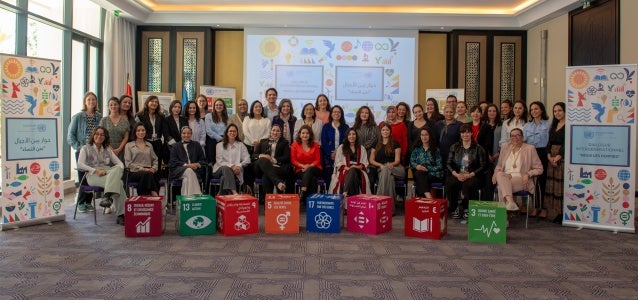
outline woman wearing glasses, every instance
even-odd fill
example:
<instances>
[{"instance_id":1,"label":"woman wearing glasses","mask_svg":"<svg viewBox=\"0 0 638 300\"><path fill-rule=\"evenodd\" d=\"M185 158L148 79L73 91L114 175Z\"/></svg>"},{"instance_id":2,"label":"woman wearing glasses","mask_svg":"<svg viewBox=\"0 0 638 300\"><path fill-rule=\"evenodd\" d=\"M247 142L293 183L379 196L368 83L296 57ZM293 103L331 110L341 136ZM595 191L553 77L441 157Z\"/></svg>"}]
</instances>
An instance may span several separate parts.
<instances>
[{"instance_id":1,"label":"woman wearing glasses","mask_svg":"<svg viewBox=\"0 0 638 300\"><path fill-rule=\"evenodd\" d=\"M492 182L498 186L498 197L499 201L506 202L506 210L513 211L520 209L513 200L513 193L524 190L534 193L535 187L534 181L530 178L543 174L543 166L534 146L524 142L523 130L515 127L510 133L509 138L510 142L503 144L497 165L492 178Z\"/></svg>"}]
</instances>

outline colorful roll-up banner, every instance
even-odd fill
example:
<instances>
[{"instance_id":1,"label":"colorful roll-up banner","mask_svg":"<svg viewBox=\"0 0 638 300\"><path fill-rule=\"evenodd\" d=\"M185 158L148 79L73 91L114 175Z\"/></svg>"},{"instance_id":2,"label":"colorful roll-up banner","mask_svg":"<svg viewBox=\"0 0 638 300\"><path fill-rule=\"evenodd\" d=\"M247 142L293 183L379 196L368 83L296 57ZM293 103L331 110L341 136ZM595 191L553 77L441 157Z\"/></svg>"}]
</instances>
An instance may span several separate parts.
<instances>
[{"instance_id":1,"label":"colorful roll-up banner","mask_svg":"<svg viewBox=\"0 0 638 300\"><path fill-rule=\"evenodd\" d=\"M635 205L634 201L636 174L636 127L635 123L636 95L638 84L637 65L615 65L567 67L566 72L566 131L564 189L563 225L568 226L634 233Z\"/></svg>"},{"instance_id":2,"label":"colorful roll-up banner","mask_svg":"<svg viewBox=\"0 0 638 300\"><path fill-rule=\"evenodd\" d=\"M2 103L2 166L1 170L2 182L2 196L0 200L0 229L4 230L23 226L65 220L62 202L64 197L62 171L62 144L65 135L62 131L61 116L61 98L60 82L61 76L60 61L10 55L0 54L2 89L1 95Z\"/></svg>"}]
</instances>

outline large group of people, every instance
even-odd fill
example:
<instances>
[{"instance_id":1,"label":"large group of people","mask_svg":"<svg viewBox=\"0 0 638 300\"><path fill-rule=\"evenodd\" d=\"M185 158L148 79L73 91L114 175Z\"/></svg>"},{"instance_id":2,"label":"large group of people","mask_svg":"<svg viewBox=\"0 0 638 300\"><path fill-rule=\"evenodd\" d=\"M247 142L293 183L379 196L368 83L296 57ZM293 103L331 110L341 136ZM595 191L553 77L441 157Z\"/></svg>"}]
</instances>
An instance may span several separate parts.
<instances>
[{"instance_id":1,"label":"large group of people","mask_svg":"<svg viewBox=\"0 0 638 300\"><path fill-rule=\"evenodd\" d=\"M562 214L562 187L565 104L557 103L553 108L553 119L551 123L543 103L537 101L529 104L529 116L525 102L504 100L498 105L485 101L470 108L451 94L447 99L440 115L436 99L427 99L424 106L416 104L411 107L405 102L387 107L383 119L378 124L370 107L364 106L358 108L352 128L346 123L343 107L332 105L325 94L318 95L315 102L306 104L296 117L292 100L285 98L278 102L278 90L271 88L265 92L265 102L257 100L250 104L244 99L238 100L236 113L229 117L224 99L215 99L209 111L207 98L202 94L182 106L180 101L172 101L165 116L159 108L158 97L148 96L140 112L133 115L131 96L108 99L108 116L101 116L96 95L90 92L85 95L82 111L73 116L68 135L68 142L76 152L79 178L89 184L105 187L105 194L99 203L108 210L116 211L118 223L124 224L123 201L126 196L122 179L138 182L138 195L158 195L160 177L181 182L182 195L199 194L206 190L207 178L218 179L216 193L233 194L242 193L246 184L261 178L263 193L300 193L302 203L309 195L318 191L318 183L325 184L325 192L349 195L374 193L395 198L408 196L395 188L397 181L407 182L408 173L413 175L415 196L430 198L435 196L432 186L436 183L444 186L452 218L467 218L468 200L475 199L503 201L509 211L523 209L513 200L513 193L524 190L537 194L536 207L525 207L534 215L560 221ZM78 197L78 210L94 211L89 194Z\"/></svg>"}]
</instances>

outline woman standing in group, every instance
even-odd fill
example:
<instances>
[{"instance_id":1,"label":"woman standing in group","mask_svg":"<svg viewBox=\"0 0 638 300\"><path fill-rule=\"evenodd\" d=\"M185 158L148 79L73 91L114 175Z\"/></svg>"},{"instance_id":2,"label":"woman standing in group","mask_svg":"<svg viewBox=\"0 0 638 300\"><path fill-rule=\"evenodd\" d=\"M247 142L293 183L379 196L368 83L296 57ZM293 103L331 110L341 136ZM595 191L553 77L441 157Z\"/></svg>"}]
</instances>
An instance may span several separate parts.
<instances>
[{"instance_id":1,"label":"woman standing in group","mask_svg":"<svg viewBox=\"0 0 638 300\"><path fill-rule=\"evenodd\" d=\"M565 133L565 102L558 102L553 107L553 116L552 125L549 134L549 140L547 146L547 158L548 162L547 175L547 179L545 189L545 200L548 211L547 217L555 223L561 224L563 217L563 187L564 165L563 161L564 155Z\"/></svg>"},{"instance_id":2,"label":"woman standing in group","mask_svg":"<svg viewBox=\"0 0 638 300\"><path fill-rule=\"evenodd\" d=\"M478 199L478 191L480 187L481 177L487 165L485 152L483 148L472 140L471 124L463 124L460 129L461 140L450 148L450 150L446 165L448 172L446 179L446 192L449 204L449 209L452 213L452 218L458 218L462 216L465 220L469 199ZM460 199L459 191L462 191L464 197Z\"/></svg>"},{"instance_id":3,"label":"woman standing in group","mask_svg":"<svg viewBox=\"0 0 638 300\"><path fill-rule=\"evenodd\" d=\"M425 117L430 123L435 124L439 121L443 120L444 119L443 115L440 114L438 103L436 99L432 98L428 98L426 101L426 113Z\"/></svg>"},{"instance_id":4,"label":"woman standing in group","mask_svg":"<svg viewBox=\"0 0 638 300\"><path fill-rule=\"evenodd\" d=\"M270 130L270 137L262 139L256 146L253 155L255 172L257 176L262 176L263 186L265 193L273 193L276 186L279 193L286 193L286 178L291 174L290 153L290 145L287 140L281 138L282 130L280 126L275 124Z\"/></svg>"},{"instance_id":5,"label":"woman standing in group","mask_svg":"<svg viewBox=\"0 0 638 300\"><path fill-rule=\"evenodd\" d=\"M406 129L411 119L410 112L410 108L408 104L404 102L400 102L396 105L397 111L397 120L404 123L406 125Z\"/></svg>"},{"instance_id":6,"label":"woman standing in group","mask_svg":"<svg viewBox=\"0 0 638 300\"><path fill-rule=\"evenodd\" d=\"M449 152L451 146L460 140L460 127L464 124L458 121L454 118L454 107L451 105L446 105L444 109L444 115L445 119L440 121L435 124L435 128L438 138L440 151L443 162L447 162L447 159Z\"/></svg>"},{"instance_id":7,"label":"woman standing in group","mask_svg":"<svg viewBox=\"0 0 638 300\"><path fill-rule=\"evenodd\" d=\"M500 106L501 112L501 120L506 120L510 119L514 117L513 106L513 102L510 100L505 100L503 101L502 101Z\"/></svg>"},{"instance_id":8,"label":"woman standing in group","mask_svg":"<svg viewBox=\"0 0 638 300\"><path fill-rule=\"evenodd\" d=\"M314 134L311 127L303 124L299 131L294 142L291 147L291 161L297 175L297 178L302 178L301 191L301 203L305 203L306 196L317 192L317 179L322 176L322 168L320 160L320 147L314 140Z\"/></svg>"},{"instance_id":9,"label":"woman standing in group","mask_svg":"<svg viewBox=\"0 0 638 300\"><path fill-rule=\"evenodd\" d=\"M128 95L123 95L119 98L120 106L120 115L126 118L129 123L129 140L133 140L134 139L134 135L133 126L134 128L136 122L135 120L134 113L132 108L133 106L132 97Z\"/></svg>"},{"instance_id":10,"label":"woman standing in group","mask_svg":"<svg viewBox=\"0 0 638 300\"><path fill-rule=\"evenodd\" d=\"M248 119L245 119L243 127L244 127L244 139L243 141L247 148L249 153L253 153L253 149L258 145L262 139L267 139L271 130L271 121L266 116L261 101L255 100L251 105Z\"/></svg>"},{"instance_id":11,"label":"woman standing in group","mask_svg":"<svg viewBox=\"0 0 638 300\"><path fill-rule=\"evenodd\" d=\"M336 154L336 150L345 137L345 133L349 127L346 123L343 109L338 104L332 107L328 123L323 126L321 134L321 163L324 173L323 178L329 185L333 173L334 161Z\"/></svg>"},{"instance_id":12,"label":"woman standing in group","mask_svg":"<svg viewBox=\"0 0 638 300\"><path fill-rule=\"evenodd\" d=\"M120 109L119 98L113 97L108 100L109 116L103 117L100 122L99 125L107 129L110 136L110 144L113 149L113 151L122 162L123 159L123 151L125 146L128 141L129 137L130 126L126 117L122 117L120 113Z\"/></svg>"},{"instance_id":13,"label":"woman standing in group","mask_svg":"<svg viewBox=\"0 0 638 300\"><path fill-rule=\"evenodd\" d=\"M216 157L216 147L217 143L221 141L227 126L228 122L228 116L227 109L225 103L223 99L218 98L214 101L213 106L213 111L205 116L205 122L206 134L207 136L205 150L206 148L206 156L210 161L214 157Z\"/></svg>"},{"instance_id":14,"label":"woman standing in group","mask_svg":"<svg viewBox=\"0 0 638 300\"><path fill-rule=\"evenodd\" d=\"M535 147L537 154L540 159L543 166L543 170L547 170L547 166L548 162L546 148L549 138L549 132L551 128L551 124L548 120L549 118L544 105L539 101L535 101L530 104L529 109L531 120L523 126L523 132L527 143ZM536 210L531 211L529 215L533 217L537 215L541 218L547 218L547 210L544 201L544 193L537 196L538 202ZM538 183L540 186L541 191L545 191L546 172L542 172L538 178Z\"/></svg>"},{"instance_id":15,"label":"woman standing in group","mask_svg":"<svg viewBox=\"0 0 638 300\"><path fill-rule=\"evenodd\" d=\"M200 182L204 177L205 169L207 165L205 155L201 146L197 143L192 141L192 131L190 127L182 127L181 134L182 141L173 145L170 147L169 174L169 180L182 180L181 191L181 195L185 196L202 193Z\"/></svg>"},{"instance_id":16,"label":"woman standing in group","mask_svg":"<svg viewBox=\"0 0 638 300\"><path fill-rule=\"evenodd\" d=\"M478 142L478 137L479 131L481 127L483 124L481 107L476 105L471 108L470 113L470 115L471 121L467 123L471 125L472 133L472 139L474 142Z\"/></svg>"},{"instance_id":17,"label":"woman standing in group","mask_svg":"<svg viewBox=\"0 0 638 300\"><path fill-rule=\"evenodd\" d=\"M153 149L151 143L145 140L146 134L145 124L140 123L136 123L133 131L136 139L126 144L124 154L125 164L128 170L128 181L138 182L137 190L139 195L146 195L157 196L159 191L159 183L156 177L158 170L158 158ZM179 102L177 107L180 107Z\"/></svg>"},{"instance_id":18,"label":"woman standing in group","mask_svg":"<svg viewBox=\"0 0 638 300\"><path fill-rule=\"evenodd\" d=\"M397 108L393 106L388 106L386 113L386 120L381 122L379 125L380 128L387 124L391 130L393 139L398 142L401 150L400 158L402 163L407 165L407 161L406 157L408 150L408 139L407 126L401 121L397 120Z\"/></svg>"},{"instance_id":19,"label":"woman standing in group","mask_svg":"<svg viewBox=\"0 0 638 300\"><path fill-rule=\"evenodd\" d=\"M208 100L206 96L201 94L199 95L198 95L196 99L196 103L198 107L198 111L199 113L198 118L204 121L206 116L208 112Z\"/></svg>"},{"instance_id":20,"label":"woman standing in group","mask_svg":"<svg viewBox=\"0 0 638 300\"><path fill-rule=\"evenodd\" d=\"M303 125L307 125L311 127L313 131L315 137L321 137L321 133L324 123L320 120L316 119L314 104L308 103L303 106L300 120L299 118L295 123L293 136L296 136L298 132ZM321 147L321 142L318 138L317 142Z\"/></svg>"},{"instance_id":21,"label":"woman standing in group","mask_svg":"<svg viewBox=\"0 0 638 300\"><path fill-rule=\"evenodd\" d=\"M146 99L143 110L137 114L136 119L139 122L143 123L146 130L146 135L145 139L151 143L155 153L159 157L163 157L163 145L161 137L164 132L163 125L165 123L163 114L159 108L159 100L157 96L151 95ZM157 168L161 168L161 164Z\"/></svg>"},{"instance_id":22,"label":"woman standing in group","mask_svg":"<svg viewBox=\"0 0 638 300\"><path fill-rule=\"evenodd\" d=\"M502 122L501 137L499 143L501 145L509 142L510 132L512 129L517 128L522 130L524 125L527 121L527 110L524 102L519 100L514 103L513 108L513 117Z\"/></svg>"},{"instance_id":23,"label":"woman standing in group","mask_svg":"<svg viewBox=\"0 0 638 300\"><path fill-rule=\"evenodd\" d=\"M278 115L274 116L271 125L278 124L283 130L282 137L290 142L294 140L294 131L295 123L297 119L294 115L294 110L290 99L285 98L280 101L278 108Z\"/></svg>"},{"instance_id":24,"label":"woman standing in group","mask_svg":"<svg viewBox=\"0 0 638 300\"><path fill-rule=\"evenodd\" d=\"M205 121L199 117L200 115L199 107L196 102L191 100L187 102L184 108L184 114L186 118L187 124L190 128L192 133L191 135L191 139L196 142L204 149L206 144L206 130Z\"/></svg>"},{"instance_id":25,"label":"woman standing in group","mask_svg":"<svg viewBox=\"0 0 638 300\"><path fill-rule=\"evenodd\" d=\"M336 151L334 172L331 181L329 191L334 194L354 195L363 194L370 194L370 185L367 174L368 159L366 150L361 144L356 132L355 128L351 128L346 131L346 138Z\"/></svg>"},{"instance_id":26,"label":"woman standing in group","mask_svg":"<svg viewBox=\"0 0 638 300\"><path fill-rule=\"evenodd\" d=\"M86 178L88 184L92 186L104 187L104 199L98 204L106 209L113 204L117 213L117 224L124 225L124 202L126 198L126 193L123 186L122 177L124 169L124 165L110 147L110 141L108 129L98 125L89 137L86 145L81 148L78 160L78 168L87 173Z\"/></svg>"},{"instance_id":27,"label":"woman standing in group","mask_svg":"<svg viewBox=\"0 0 638 300\"><path fill-rule=\"evenodd\" d=\"M461 101L462 102L457 102L456 107L456 120L457 120L462 123L467 123L472 121L471 117L467 115L468 107L467 109L467 104L465 102Z\"/></svg>"},{"instance_id":28,"label":"woman standing in group","mask_svg":"<svg viewBox=\"0 0 638 300\"><path fill-rule=\"evenodd\" d=\"M413 110L414 120L409 122L408 127L408 137L409 145L408 156L408 160L410 157L410 153L417 143L419 142L421 129L426 128L430 128L430 124L428 122L424 117L424 112L423 107L419 104L415 104L412 109Z\"/></svg>"},{"instance_id":29,"label":"woman standing in group","mask_svg":"<svg viewBox=\"0 0 638 300\"><path fill-rule=\"evenodd\" d=\"M382 195L389 196L396 199L395 183L394 182L395 178L402 179L405 177L405 169L401 164L401 154L402 152L400 144L393 137L393 133L390 124L386 123L381 126L380 130L381 134L376 146L371 152L370 161L370 165L371 169L369 173L373 177L372 184L377 183L376 195Z\"/></svg>"},{"instance_id":30,"label":"woman standing in group","mask_svg":"<svg viewBox=\"0 0 638 300\"><path fill-rule=\"evenodd\" d=\"M241 188L244 182L243 173L244 175L244 168L250 164L250 156L243 142L238 140L238 127L234 124L229 124L224 132L222 140L216 147L216 160L212 170L214 178L221 178L221 191L226 191L233 195L237 194L236 178Z\"/></svg>"},{"instance_id":31,"label":"woman standing in group","mask_svg":"<svg viewBox=\"0 0 638 300\"><path fill-rule=\"evenodd\" d=\"M357 110L354 124L352 128L356 130L359 141L360 144L366 149L367 157L370 157L371 150L376 144L380 136L380 130L375 121L374 116L372 112L368 106L362 106Z\"/></svg>"},{"instance_id":32,"label":"woman standing in group","mask_svg":"<svg viewBox=\"0 0 638 300\"><path fill-rule=\"evenodd\" d=\"M72 117L67 136L67 142L75 151L75 158L77 163L81 148L86 144L88 139L98 125L98 123L101 119L101 114L97 109L98 105L97 100L97 96L92 92L87 92L84 96L83 107L81 111ZM82 193L78 199L78 209L82 212L95 210L91 203L92 194ZM77 170L78 182L82 180L84 173L79 167Z\"/></svg>"},{"instance_id":33,"label":"woman standing in group","mask_svg":"<svg viewBox=\"0 0 638 300\"><path fill-rule=\"evenodd\" d=\"M443 167L440 153L437 147L436 140L430 128L422 127L419 131L419 138L411 155L410 163L413 173L415 184L415 195L418 197L433 198L430 192L432 183L441 181L443 177Z\"/></svg>"},{"instance_id":34,"label":"woman standing in group","mask_svg":"<svg viewBox=\"0 0 638 300\"><path fill-rule=\"evenodd\" d=\"M240 99L237 103L237 112L229 117L229 124L235 124L237 127L239 132L238 135L238 139L243 142L244 136L243 124L246 119L248 115L248 102L244 99Z\"/></svg>"},{"instance_id":35,"label":"woman standing in group","mask_svg":"<svg viewBox=\"0 0 638 300\"><path fill-rule=\"evenodd\" d=\"M496 105L489 103L484 114L484 120L483 124L479 130L478 137L478 144L482 146L486 152L488 160L487 159L488 166L485 172L485 176L488 180L484 181L485 192L483 198L488 201L492 199L493 193L488 192L494 190L494 186L489 178L493 176L494 169L499 158L500 146L498 143L501 137L501 123L500 114Z\"/></svg>"},{"instance_id":36,"label":"woman standing in group","mask_svg":"<svg viewBox=\"0 0 638 300\"><path fill-rule=\"evenodd\" d=\"M315 105L316 114L316 118L320 120L323 124L325 124L329 122L330 111L331 107L330 104L328 97L324 94L319 94L317 97ZM318 138L321 136L317 136Z\"/></svg>"},{"instance_id":37,"label":"woman standing in group","mask_svg":"<svg viewBox=\"0 0 638 300\"><path fill-rule=\"evenodd\" d=\"M188 125L186 114L182 115L182 109L180 100L175 100L170 103L169 108L169 116L164 117L164 140L167 146L170 146L176 143L181 141L180 129L183 127ZM168 162L168 159L164 160ZM168 154L168 151L165 152Z\"/></svg>"}]
</instances>

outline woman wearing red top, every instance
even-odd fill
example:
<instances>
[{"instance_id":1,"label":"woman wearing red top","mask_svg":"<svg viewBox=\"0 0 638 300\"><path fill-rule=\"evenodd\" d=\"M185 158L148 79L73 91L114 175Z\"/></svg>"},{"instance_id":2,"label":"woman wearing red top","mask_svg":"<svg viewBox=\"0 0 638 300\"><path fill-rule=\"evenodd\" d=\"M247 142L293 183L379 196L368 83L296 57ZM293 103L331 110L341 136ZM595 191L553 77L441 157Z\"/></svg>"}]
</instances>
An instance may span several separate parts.
<instances>
[{"instance_id":1,"label":"woman wearing red top","mask_svg":"<svg viewBox=\"0 0 638 300\"><path fill-rule=\"evenodd\" d=\"M388 106L386 113L386 120L381 122L379 125L380 129L384 124L388 124L390 126L393 138L399 145L401 149L401 161L403 165L405 165L406 159L406 155L408 151L408 137L407 128L404 122L398 120L397 115L397 108L394 106Z\"/></svg>"},{"instance_id":2,"label":"woman wearing red top","mask_svg":"<svg viewBox=\"0 0 638 300\"><path fill-rule=\"evenodd\" d=\"M314 135L311 127L307 125L303 125L299 131L294 142L291 147L291 161L297 175L297 177L302 179L301 190L301 203L305 203L306 196L317 192L317 179L321 177L322 173L321 169L322 169L320 158L320 147L314 140Z\"/></svg>"},{"instance_id":3,"label":"woman wearing red top","mask_svg":"<svg viewBox=\"0 0 638 300\"><path fill-rule=\"evenodd\" d=\"M470 112L470 116L472 120L472 121L467 123L473 127L471 127L472 133L472 139L474 142L478 142L478 135L480 127L483 125L482 118L482 113L480 106L476 105L471 108Z\"/></svg>"}]
</instances>

